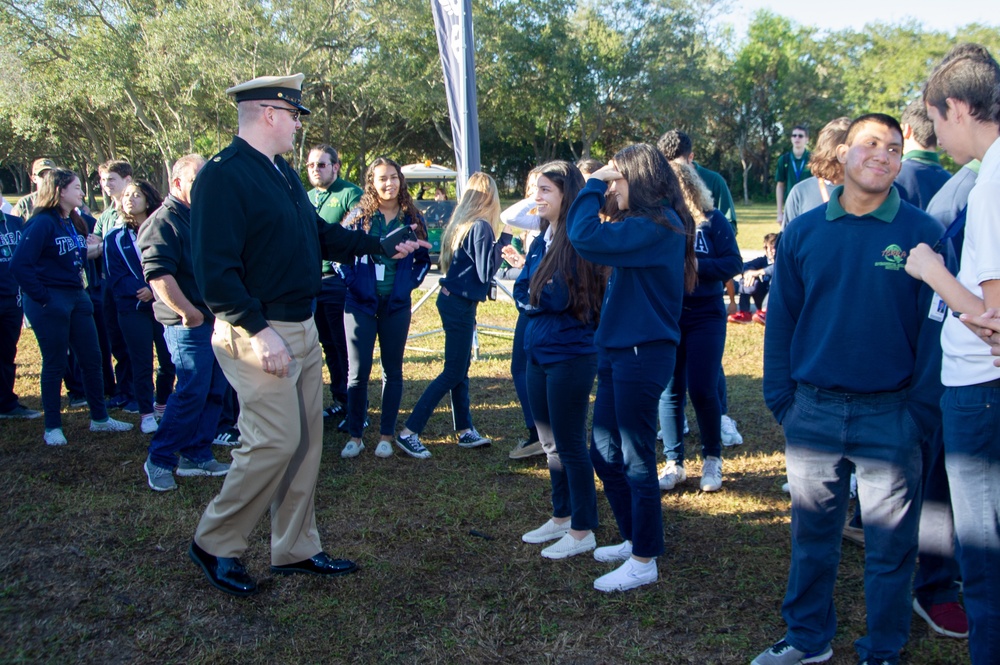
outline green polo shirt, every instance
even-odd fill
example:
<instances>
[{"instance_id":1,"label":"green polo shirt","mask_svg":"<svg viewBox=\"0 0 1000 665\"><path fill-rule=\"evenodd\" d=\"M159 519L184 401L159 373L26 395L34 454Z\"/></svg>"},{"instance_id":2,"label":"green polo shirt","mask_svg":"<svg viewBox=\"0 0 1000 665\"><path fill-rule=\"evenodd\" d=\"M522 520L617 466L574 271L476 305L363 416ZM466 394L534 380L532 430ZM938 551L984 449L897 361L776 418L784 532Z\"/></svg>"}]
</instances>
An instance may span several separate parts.
<instances>
[{"instance_id":1,"label":"green polo shirt","mask_svg":"<svg viewBox=\"0 0 1000 665\"><path fill-rule=\"evenodd\" d=\"M912 160L931 165L940 165L940 160L936 151L920 150L912 150L905 153L902 157L902 161Z\"/></svg>"},{"instance_id":2,"label":"green polo shirt","mask_svg":"<svg viewBox=\"0 0 1000 665\"><path fill-rule=\"evenodd\" d=\"M899 210L901 200L898 191L895 187L890 187L888 195L880 206L866 215L890 224L895 218ZM843 185L839 185L832 190L826 211L826 221L833 221L851 214L844 210L839 201L844 189Z\"/></svg>"},{"instance_id":3,"label":"green polo shirt","mask_svg":"<svg viewBox=\"0 0 1000 665\"><path fill-rule=\"evenodd\" d=\"M339 225L348 212L358 204L363 192L359 187L339 177L325 190L315 188L308 192L308 198L315 208L318 215L329 225ZM322 273L326 275L335 274L332 262L324 260L322 264Z\"/></svg>"}]
</instances>

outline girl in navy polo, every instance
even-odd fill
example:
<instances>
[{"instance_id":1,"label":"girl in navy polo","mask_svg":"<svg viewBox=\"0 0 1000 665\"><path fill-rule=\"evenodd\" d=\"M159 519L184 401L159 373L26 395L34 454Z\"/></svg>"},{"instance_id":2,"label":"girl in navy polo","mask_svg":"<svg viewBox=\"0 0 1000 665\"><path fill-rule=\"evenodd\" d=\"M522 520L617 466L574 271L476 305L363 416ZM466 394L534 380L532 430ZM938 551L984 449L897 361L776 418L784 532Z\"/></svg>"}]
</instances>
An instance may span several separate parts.
<instances>
[{"instance_id":1,"label":"girl in navy polo","mask_svg":"<svg viewBox=\"0 0 1000 665\"><path fill-rule=\"evenodd\" d=\"M677 344L680 339L679 319L684 291L693 287L696 279L692 242L694 222L684 205L677 179L666 160L652 145L636 144L619 151L608 165L593 173L571 207L567 218L568 236L582 258L613 267L594 340L598 350L598 387L594 410L591 457L616 519L623 543L597 548L593 554L598 561L625 563L593 583L599 591L626 590L657 581L656 557L663 553L664 538L655 453L657 403L673 372ZM610 192L609 221L601 223L606 191Z\"/></svg>"},{"instance_id":2,"label":"girl in navy polo","mask_svg":"<svg viewBox=\"0 0 1000 665\"><path fill-rule=\"evenodd\" d=\"M545 233L531 244L522 272L514 285L514 295L526 321L524 339L528 399L542 447L546 453L552 488L552 517L544 525L521 536L527 543L557 542L541 551L543 558L562 559L595 549L596 543L593 531L598 522L593 468L587 448L587 419L591 391L597 373L597 349L593 341L609 271L582 258L569 241L565 223L567 212L584 182L577 166L559 160L540 167L534 198L538 215L549 223Z\"/></svg>"},{"instance_id":3,"label":"girl in navy polo","mask_svg":"<svg viewBox=\"0 0 1000 665\"><path fill-rule=\"evenodd\" d=\"M139 230L150 214L162 204L162 196L148 181L136 180L129 184L123 192L121 204L125 225L114 228L104 238L104 249L107 286L111 291L119 322L132 364L133 388L141 417L140 428L143 433L154 433L158 428L157 420L166 408L166 402L173 390L175 371L164 337L163 326L154 317L152 308L153 294L144 277L140 252L136 240ZM156 373L154 402L153 357L154 347L158 363Z\"/></svg>"},{"instance_id":4,"label":"girl in navy polo","mask_svg":"<svg viewBox=\"0 0 1000 665\"><path fill-rule=\"evenodd\" d=\"M51 169L42 176L33 212L10 263L10 271L22 289L24 313L32 325L42 357L41 388L45 427L44 442L49 445L65 445L67 440L63 432L60 409L62 380L67 368L68 350L72 349L83 374L85 392L90 411L90 431L128 431L133 425L109 418L105 407L101 352L93 316L93 305L84 288L83 270L87 257L87 223L76 210L83 205L83 192L79 178L71 170Z\"/></svg>"},{"instance_id":5,"label":"girl in navy polo","mask_svg":"<svg viewBox=\"0 0 1000 665\"><path fill-rule=\"evenodd\" d=\"M391 457L399 407L403 392L403 356L410 323L411 291L421 284L430 266L429 252L422 248L400 260L374 255L357 256L351 263L338 264L347 288L344 321L349 361L347 389L347 424L350 438L341 453L341 457L355 457L365 448L362 439L375 340L378 336L383 380L381 407L380 439L374 454L379 457ZM410 196L400 166L388 157L378 157L367 170L364 192L357 207L344 220L343 225L382 238L404 225L418 225L417 238L426 239L426 227L422 216ZM418 441L409 446L399 443L404 452L416 458L427 458L432 455Z\"/></svg>"}]
</instances>

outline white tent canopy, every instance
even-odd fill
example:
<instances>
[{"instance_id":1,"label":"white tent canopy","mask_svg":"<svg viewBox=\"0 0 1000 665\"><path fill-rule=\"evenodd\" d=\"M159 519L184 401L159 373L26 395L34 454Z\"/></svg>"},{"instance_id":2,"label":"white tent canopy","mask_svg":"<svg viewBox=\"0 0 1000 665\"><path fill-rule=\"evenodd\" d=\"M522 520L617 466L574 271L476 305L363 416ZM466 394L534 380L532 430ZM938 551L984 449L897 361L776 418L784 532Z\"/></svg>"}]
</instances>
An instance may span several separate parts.
<instances>
[{"instance_id":1,"label":"white tent canopy","mask_svg":"<svg viewBox=\"0 0 1000 665\"><path fill-rule=\"evenodd\" d=\"M424 163L416 163L407 165L401 167L402 173L408 181L447 180L456 178L458 174L457 171L441 165L433 164L428 165Z\"/></svg>"}]
</instances>

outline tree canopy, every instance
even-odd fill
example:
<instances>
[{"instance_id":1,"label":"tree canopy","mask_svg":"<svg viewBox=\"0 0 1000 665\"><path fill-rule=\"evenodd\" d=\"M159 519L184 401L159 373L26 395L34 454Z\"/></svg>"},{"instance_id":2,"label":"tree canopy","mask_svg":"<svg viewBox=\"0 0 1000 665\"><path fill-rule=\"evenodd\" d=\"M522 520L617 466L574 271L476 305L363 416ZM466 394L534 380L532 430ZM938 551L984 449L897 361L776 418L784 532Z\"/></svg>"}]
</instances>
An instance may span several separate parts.
<instances>
[{"instance_id":1,"label":"tree canopy","mask_svg":"<svg viewBox=\"0 0 1000 665\"><path fill-rule=\"evenodd\" d=\"M169 163L192 150L210 155L227 145L236 126L236 111L223 89L257 75L306 73L304 100L313 110L300 135L295 156L299 162L310 145L323 141L342 149L346 176L358 180L365 163L383 153L401 161L454 162L444 89L429 3L424 0L367 0L71 0L0 0L0 62L7 79L0 105L0 161L6 190L25 191L30 160L44 155L89 176L106 158L128 158L140 176L163 185ZM1000 32L993 26L969 25L952 35L913 24L871 23L862 30L825 33L764 10L755 15L744 38L737 40L723 18L720 0L576 0L474 0L473 5L483 167L507 190L517 188L532 165L554 158L608 157L630 141L654 141L665 130L678 127L692 136L699 161L724 173L735 191L758 197L772 191L772 163L787 146L788 128L801 122L817 132L829 118L878 111L897 115L916 95L932 67L955 42L978 41L997 53Z\"/></svg>"}]
</instances>

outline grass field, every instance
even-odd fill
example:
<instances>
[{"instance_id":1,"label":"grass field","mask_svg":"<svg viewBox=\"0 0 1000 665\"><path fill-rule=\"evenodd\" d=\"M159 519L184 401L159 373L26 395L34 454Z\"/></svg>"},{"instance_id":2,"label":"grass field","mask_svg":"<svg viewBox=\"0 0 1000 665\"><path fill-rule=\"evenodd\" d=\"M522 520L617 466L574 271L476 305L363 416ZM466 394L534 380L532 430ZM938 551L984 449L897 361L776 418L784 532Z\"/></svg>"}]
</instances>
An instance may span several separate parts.
<instances>
[{"instance_id":1,"label":"grass field","mask_svg":"<svg viewBox=\"0 0 1000 665\"><path fill-rule=\"evenodd\" d=\"M58 449L42 445L42 422L0 422L0 663L597 663L744 664L784 632L780 612L789 555L789 500L780 488L783 478L782 436L760 397L762 327L731 325L726 354L730 410L747 444L725 450L724 490L710 495L697 491L700 465L697 431L689 439L689 482L662 497L668 551L659 560L660 582L622 595L594 592L592 581L612 568L585 555L558 562L541 559L538 546L521 543L520 534L545 522L550 512L548 475L542 458L513 463L506 454L524 431L509 373L510 340L483 333L479 360L473 363L471 379L475 426L495 442L489 449L463 450L454 445L448 412L439 408L424 434L433 459L374 458L374 435L359 459L338 457L346 436L328 431L316 499L318 526L327 551L359 562L360 573L335 580L269 576L269 526L265 519L253 533L243 561L262 584L260 595L240 600L211 589L185 553L200 515L222 479L182 478L179 491L157 494L148 489L142 467L148 438L136 432L99 436L88 433L86 409L68 410L63 418L70 445ZM851 643L865 631L861 549L845 543L836 598L840 627L834 642L834 665L856 664ZM965 642L936 637L916 618L902 662L919 665L967 663ZM407 354L404 417L440 366L441 335L421 338ZM20 342L17 390L27 405L39 409L38 378L40 361L32 332L25 330ZM772 211L764 208L739 211L741 245L758 248ZM480 324L513 327L513 306L495 302L480 307ZM618 541L613 519L599 487L600 545ZM413 332L438 328L437 313L431 302L414 316ZM379 404L375 369L371 395L373 408ZM215 447L217 458L227 459L227 449Z\"/></svg>"}]
</instances>

